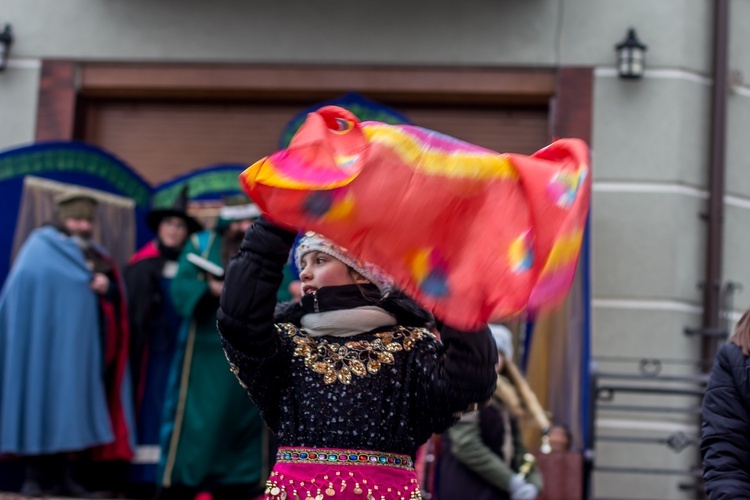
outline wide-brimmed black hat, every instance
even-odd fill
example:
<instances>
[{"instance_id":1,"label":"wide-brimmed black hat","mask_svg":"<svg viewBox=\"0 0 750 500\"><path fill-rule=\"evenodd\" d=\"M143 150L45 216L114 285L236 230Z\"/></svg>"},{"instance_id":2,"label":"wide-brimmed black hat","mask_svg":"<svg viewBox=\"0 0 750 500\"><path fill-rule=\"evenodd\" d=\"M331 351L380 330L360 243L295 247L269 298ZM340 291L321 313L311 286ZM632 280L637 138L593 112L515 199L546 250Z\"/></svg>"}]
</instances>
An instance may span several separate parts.
<instances>
[{"instance_id":1,"label":"wide-brimmed black hat","mask_svg":"<svg viewBox=\"0 0 750 500\"><path fill-rule=\"evenodd\" d=\"M184 220L188 227L188 232L191 234L204 228L202 224L188 214L187 211L189 197L188 196L188 186L186 185L179 193L172 207L159 209L153 209L147 216L146 221L149 228L156 233L161 220L167 217L178 217Z\"/></svg>"}]
</instances>

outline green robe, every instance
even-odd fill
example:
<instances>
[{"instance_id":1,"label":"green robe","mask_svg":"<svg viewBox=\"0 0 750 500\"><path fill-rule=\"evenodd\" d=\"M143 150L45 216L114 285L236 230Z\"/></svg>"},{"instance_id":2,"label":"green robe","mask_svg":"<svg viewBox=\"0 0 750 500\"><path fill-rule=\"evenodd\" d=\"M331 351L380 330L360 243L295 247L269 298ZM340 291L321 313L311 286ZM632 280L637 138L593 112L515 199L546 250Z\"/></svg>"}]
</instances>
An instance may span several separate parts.
<instances>
[{"instance_id":1,"label":"green robe","mask_svg":"<svg viewBox=\"0 0 750 500\"><path fill-rule=\"evenodd\" d=\"M219 300L211 297L204 272L186 259L187 253L195 253L220 266L221 237L214 232L203 232L192 236L185 246L178 262L178 271L170 286L173 301L182 321L178 351L173 364L165 404L161 437L160 477L163 486L179 485L193 487L204 487L210 485L256 484L266 479L266 430L258 410L230 371L216 328L216 310Z\"/></svg>"}]
</instances>

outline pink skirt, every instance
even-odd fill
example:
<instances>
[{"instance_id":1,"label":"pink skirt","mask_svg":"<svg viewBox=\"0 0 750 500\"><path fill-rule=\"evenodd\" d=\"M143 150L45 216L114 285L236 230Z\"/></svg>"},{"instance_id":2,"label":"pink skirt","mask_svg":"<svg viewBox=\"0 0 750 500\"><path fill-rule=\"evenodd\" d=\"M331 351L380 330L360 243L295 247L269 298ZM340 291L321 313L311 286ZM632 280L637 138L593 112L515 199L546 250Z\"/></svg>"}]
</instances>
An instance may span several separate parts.
<instances>
[{"instance_id":1,"label":"pink skirt","mask_svg":"<svg viewBox=\"0 0 750 500\"><path fill-rule=\"evenodd\" d=\"M290 500L326 500L330 497L338 499L380 500L422 499L411 456L361 450L281 447L278 452L276 463L266 484L265 499Z\"/></svg>"}]
</instances>

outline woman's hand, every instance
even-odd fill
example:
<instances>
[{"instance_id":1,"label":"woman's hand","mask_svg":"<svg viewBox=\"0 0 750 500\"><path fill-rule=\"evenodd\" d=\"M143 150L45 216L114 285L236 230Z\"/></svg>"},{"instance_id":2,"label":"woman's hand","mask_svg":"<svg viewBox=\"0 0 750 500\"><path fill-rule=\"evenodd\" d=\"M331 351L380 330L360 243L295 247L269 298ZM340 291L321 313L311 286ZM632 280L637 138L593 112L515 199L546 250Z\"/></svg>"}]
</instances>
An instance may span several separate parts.
<instances>
[{"instance_id":1,"label":"woman's hand","mask_svg":"<svg viewBox=\"0 0 750 500\"><path fill-rule=\"evenodd\" d=\"M216 297L220 297L223 289L224 281L218 279L212 275L208 275L208 280L209 290L212 295Z\"/></svg>"},{"instance_id":2,"label":"woman's hand","mask_svg":"<svg viewBox=\"0 0 750 500\"><path fill-rule=\"evenodd\" d=\"M100 295L106 294L109 289L110 282L108 277L102 273L94 273L94 275L90 285L90 288L96 293Z\"/></svg>"}]
</instances>

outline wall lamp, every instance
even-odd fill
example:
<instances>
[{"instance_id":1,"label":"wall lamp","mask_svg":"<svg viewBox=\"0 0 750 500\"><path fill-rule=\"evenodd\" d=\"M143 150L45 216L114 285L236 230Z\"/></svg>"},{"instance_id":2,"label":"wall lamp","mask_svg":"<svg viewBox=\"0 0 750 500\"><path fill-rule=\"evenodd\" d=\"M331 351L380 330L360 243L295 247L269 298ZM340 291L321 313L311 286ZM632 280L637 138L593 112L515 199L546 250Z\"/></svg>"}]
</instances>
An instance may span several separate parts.
<instances>
[{"instance_id":1,"label":"wall lamp","mask_svg":"<svg viewBox=\"0 0 750 500\"><path fill-rule=\"evenodd\" d=\"M4 28L2 32L0 32L0 71L4 70L7 64L10 47L13 41L13 36L10 24L5 24Z\"/></svg>"},{"instance_id":2,"label":"wall lamp","mask_svg":"<svg viewBox=\"0 0 750 500\"><path fill-rule=\"evenodd\" d=\"M628 79L637 79L642 77L645 69L645 54L647 47L638 39L635 29L630 28L625 39L620 43L616 45L618 74L621 78Z\"/></svg>"}]
</instances>

